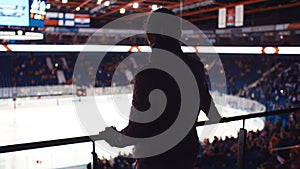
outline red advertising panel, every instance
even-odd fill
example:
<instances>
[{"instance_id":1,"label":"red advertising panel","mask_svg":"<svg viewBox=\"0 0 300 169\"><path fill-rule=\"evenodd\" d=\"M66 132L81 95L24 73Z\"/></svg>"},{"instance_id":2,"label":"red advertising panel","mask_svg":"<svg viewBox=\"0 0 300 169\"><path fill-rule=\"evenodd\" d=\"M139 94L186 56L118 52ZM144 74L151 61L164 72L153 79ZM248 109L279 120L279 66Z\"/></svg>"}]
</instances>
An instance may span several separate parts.
<instances>
[{"instance_id":1,"label":"red advertising panel","mask_svg":"<svg viewBox=\"0 0 300 169\"><path fill-rule=\"evenodd\" d=\"M228 8L227 11L227 16L226 14L227 20L226 25L229 26L234 26L235 24L235 8Z\"/></svg>"}]
</instances>

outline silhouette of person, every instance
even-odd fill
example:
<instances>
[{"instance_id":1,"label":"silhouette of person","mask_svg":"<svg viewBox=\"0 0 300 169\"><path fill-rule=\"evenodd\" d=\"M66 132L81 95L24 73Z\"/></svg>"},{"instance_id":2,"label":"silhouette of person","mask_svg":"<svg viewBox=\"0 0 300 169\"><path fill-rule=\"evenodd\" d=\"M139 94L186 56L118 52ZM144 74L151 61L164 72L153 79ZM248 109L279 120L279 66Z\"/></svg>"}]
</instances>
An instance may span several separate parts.
<instances>
[{"instance_id":1,"label":"silhouette of person","mask_svg":"<svg viewBox=\"0 0 300 169\"><path fill-rule=\"evenodd\" d=\"M136 138L145 138L157 135L165 131L173 124L177 117L180 109L180 105L181 101L180 96L180 90L175 80L166 72L156 69L144 69L135 76L134 90L132 104L131 115L135 109L143 112L149 109L154 104L149 102L149 93L155 89L159 89L163 91L167 99L166 107L161 115L156 119L148 123L140 123L129 120L129 123L127 127L120 131L121 134ZM150 15L147 25L147 30L151 29L155 29L162 34L150 33L147 31L147 38L152 49L161 49L171 52L182 60L191 70L197 82L200 99L199 111L195 113L199 114L200 110L204 111L210 120L220 119L219 111L216 108L208 89L205 79L205 70L202 62L191 57L185 56L181 49L181 47L178 39L181 35L180 20L164 21L157 20ZM169 150L161 154L150 157L142 158L137 158L137 169L193 169L199 149L199 140L196 129L196 123L197 119L195 119L195 124L189 132L179 143ZM116 135L113 136L109 134L109 130L115 130L115 128L109 127L99 133L110 145L120 147L127 146L129 143L123 143L118 139ZM150 57L150 64L154 64L160 61L160 56L153 50ZM158 12L176 16L173 12L165 8L161 8L153 12L154 13ZM176 39L165 35L167 31L171 31L172 36L178 37Z\"/></svg>"}]
</instances>

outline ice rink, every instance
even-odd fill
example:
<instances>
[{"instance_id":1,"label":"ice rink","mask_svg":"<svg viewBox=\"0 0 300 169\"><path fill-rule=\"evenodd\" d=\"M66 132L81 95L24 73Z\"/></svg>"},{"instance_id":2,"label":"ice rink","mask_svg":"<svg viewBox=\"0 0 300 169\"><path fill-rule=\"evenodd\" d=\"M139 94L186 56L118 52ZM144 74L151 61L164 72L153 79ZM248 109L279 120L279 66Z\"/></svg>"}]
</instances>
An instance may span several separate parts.
<instances>
[{"instance_id":1,"label":"ice rink","mask_svg":"<svg viewBox=\"0 0 300 169\"><path fill-rule=\"evenodd\" d=\"M24 143L73 137L84 136L91 134L95 134L103 129L95 127L95 133L85 133L85 126L81 124L78 118L75 104L79 103L83 106L89 106L84 104L89 100L82 99L80 103L79 98L71 97L66 98L58 98L26 99L18 100L14 103L12 99L6 100L1 100L0 105L0 131L1 135L0 142L0 146L20 143ZM0 154L0 169L8 169L21 168L25 169L46 168L62 168L86 164L90 162L92 158L91 154L92 148L92 143L81 143L70 145L53 147L9 153L4 154ZM120 98L128 98L128 103L124 103L125 107L128 112L119 112L111 96L107 95L93 98L96 102L98 110L108 125L116 126L119 130L123 128L127 125L128 120L125 116L129 114L130 102L130 95L119 95ZM214 136L222 137L229 136L236 137L238 131L242 126L242 121L231 122L231 123L206 126L205 128L198 126L198 134L201 140L209 137L211 141ZM218 109L221 110L223 117L227 117L251 113L248 111L235 109L230 106L223 106L217 105ZM253 130L262 129L264 125L263 119L257 118L246 120L245 128L249 130ZM96 150L99 157L103 156L108 157L118 155L115 153L107 152L98 146ZM204 113L200 113L199 122L206 119ZM130 147L121 151L130 151L131 147Z\"/></svg>"}]
</instances>

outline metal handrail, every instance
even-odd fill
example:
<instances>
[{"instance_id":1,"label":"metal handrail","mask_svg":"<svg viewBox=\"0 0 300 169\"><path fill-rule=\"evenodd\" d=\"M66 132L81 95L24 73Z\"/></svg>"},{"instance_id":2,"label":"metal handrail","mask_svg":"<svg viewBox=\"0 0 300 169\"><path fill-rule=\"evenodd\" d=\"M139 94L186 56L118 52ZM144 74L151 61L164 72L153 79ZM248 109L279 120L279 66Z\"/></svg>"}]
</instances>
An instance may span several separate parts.
<instances>
[{"instance_id":1,"label":"metal handrail","mask_svg":"<svg viewBox=\"0 0 300 169\"><path fill-rule=\"evenodd\" d=\"M92 135L90 136L86 136L70 138L61 139L44 141L27 143L17 144L12 145L0 146L0 154L5 153L19 151L33 149L48 147L65 145L69 144L73 144L87 142L91 142L99 140L103 140L102 139L99 135ZM218 122L213 122L205 121L197 122L197 126L203 126L209 124L213 124L224 123L233 121L242 120L259 117L261 117L273 115L277 115L292 112L299 111L300 113L300 107L296 107L298 108L292 108L281 110L271 111L267 112L263 112L257 113L238 116L232 117L223 118Z\"/></svg>"},{"instance_id":2,"label":"metal handrail","mask_svg":"<svg viewBox=\"0 0 300 169\"><path fill-rule=\"evenodd\" d=\"M291 146L283 147L275 148L271 149L272 153L274 151L279 151L291 149L300 149L300 145L293 145L295 146Z\"/></svg>"},{"instance_id":3,"label":"metal handrail","mask_svg":"<svg viewBox=\"0 0 300 169\"><path fill-rule=\"evenodd\" d=\"M300 107L295 107L297 108L291 108L280 110L271 111L267 112L254 113L243 115L231 117L226 117L222 118L219 122L213 122L209 123L209 121L205 121L197 122L197 126L203 126L207 124L212 124L225 123L233 121L244 120L253 118L262 117L268 116L275 115L283 114L296 111L300 111Z\"/></svg>"}]
</instances>

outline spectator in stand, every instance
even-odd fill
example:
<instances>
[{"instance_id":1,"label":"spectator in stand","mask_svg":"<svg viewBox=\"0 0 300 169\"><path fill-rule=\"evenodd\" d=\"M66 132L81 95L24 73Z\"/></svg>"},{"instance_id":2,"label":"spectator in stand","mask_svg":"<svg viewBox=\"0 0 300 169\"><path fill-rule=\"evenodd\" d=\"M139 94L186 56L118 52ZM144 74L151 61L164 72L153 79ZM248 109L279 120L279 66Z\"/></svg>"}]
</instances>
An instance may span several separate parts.
<instances>
[{"instance_id":1,"label":"spectator in stand","mask_svg":"<svg viewBox=\"0 0 300 169\"><path fill-rule=\"evenodd\" d=\"M149 93L155 89L159 89L163 91L167 98L167 103L163 113L156 119L148 123L141 123L130 121L127 127L120 132L125 135L136 138L146 138L155 136L167 130L175 121L179 112L181 103L180 96L180 90L175 80L166 73L160 70L154 69L146 69L135 76L135 84L132 104L135 109L132 109L131 114L136 113L136 109L142 111L150 110L149 114L155 114L156 108L150 109L151 105L148 100ZM162 21L158 20L156 13L163 13L176 16L173 12L165 8L161 8L153 12L154 14L150 16L147 27L147 34L151 48L154 49L161 49L171 52L183 61L191 70L199 88L199 95L201 99L200 105L192 105L199 107L197 114L202 110L208 115L209 120L216 121L221 118L217 110L210 94L208 88L205 78L204 66L202 62L196 60L190 57L185 56L181 49L179 38L181 34L179 19L168 21ZM199 143L195 124L192 128L180 142L169 150L160 154L154 156L137 159L137 169L163 169L167 168L178 169L193 169L195 160L198 153ZM111 133L112 128L108 128L99 134L110 144L114 146L126 146L129 144L118 138L118 136ZM151 63L148 65L160 63L162 59L159 53L154 50L151 54ZM177 38L177 39L164 35L171 30ZM148 149L147 145L142 145L140 152ZM158 30L159 34L150 33L154 30ZM196 123L196 119L194 119L194 123ZM155 100L156 102L161 100ZM153 105L159 105L154 103Z\"/></svg>"}]
</instances>

